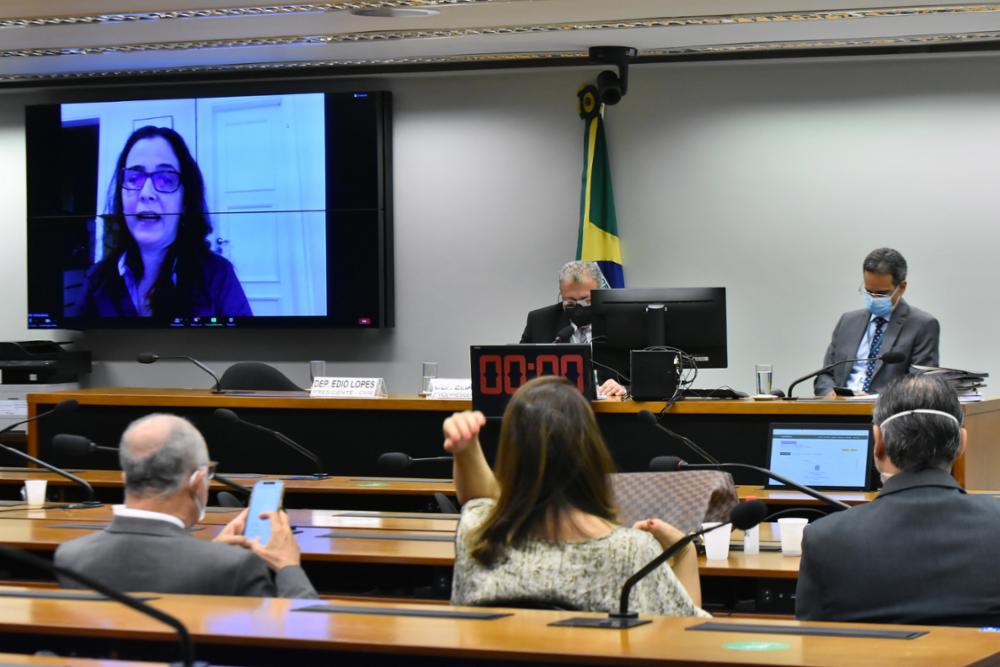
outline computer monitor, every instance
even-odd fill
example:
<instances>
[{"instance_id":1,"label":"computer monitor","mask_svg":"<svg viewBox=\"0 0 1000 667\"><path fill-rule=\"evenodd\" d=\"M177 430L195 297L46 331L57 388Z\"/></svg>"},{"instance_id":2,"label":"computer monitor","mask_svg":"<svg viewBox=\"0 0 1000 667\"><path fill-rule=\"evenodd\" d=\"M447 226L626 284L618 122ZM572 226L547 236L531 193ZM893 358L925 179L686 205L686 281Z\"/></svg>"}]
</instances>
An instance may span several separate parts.
<instances>
[{"instance_id":1,"label":"computer monitor","mask_svg":"<svg viewBox=\"0 0 1000 667\"><path fill-rule=\"evenodd\" d=\"M653 288L592 290L591 295L593 321L592 328L595 359L628 375L629 350L656 346L667 346L679 349L693 357L699 368L726 368L728 364L725 287L709 287L705 288Z\"/></svg>"}]
</instances>

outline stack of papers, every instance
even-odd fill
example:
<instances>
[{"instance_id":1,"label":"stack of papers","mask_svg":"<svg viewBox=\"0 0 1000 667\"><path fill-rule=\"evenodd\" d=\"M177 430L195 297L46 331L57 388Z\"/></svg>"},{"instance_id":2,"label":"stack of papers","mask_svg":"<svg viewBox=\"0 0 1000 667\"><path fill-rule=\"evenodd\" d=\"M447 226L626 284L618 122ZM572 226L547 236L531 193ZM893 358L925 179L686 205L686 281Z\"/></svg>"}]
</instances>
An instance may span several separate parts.
<instances>
[{"instance_id":1,"label":"stack of papers","mask_svg":"<svg viewBox=\"0 0 1000 667\"><path fill-rule=\"evenodd\" d=\"M976 372L959 369L913 365L911 369L923 374L939 376L955 389L961 401L970 401L981 400L982 396L979 390L986 385L985 379L990 375L984 372Z\"/></svg>"}]
</instances>

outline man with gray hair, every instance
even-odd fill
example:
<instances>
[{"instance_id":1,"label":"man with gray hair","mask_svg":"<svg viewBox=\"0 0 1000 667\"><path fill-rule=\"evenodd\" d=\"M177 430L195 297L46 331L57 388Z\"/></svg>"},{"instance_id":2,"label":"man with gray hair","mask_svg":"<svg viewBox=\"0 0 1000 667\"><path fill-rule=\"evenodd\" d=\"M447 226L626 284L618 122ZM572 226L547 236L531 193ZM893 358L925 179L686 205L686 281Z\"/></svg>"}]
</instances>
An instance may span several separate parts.
<instances>
[{"instance_id":1,"label":"man with gray hair","mask_svg":"<svg viewBox=\"0 0 1000 667\"><path fill-rule=\"evenodd\" d=\"M188 594L311 598L318 597L300 565L300 553L284 512L264 514L271 521L272 535L267 545L245 539L246 509L211 542L196 538L191 533L204 514L215 464L209 460L206 444L198 430L186 419L166 414L152 414L132 422L122 436L119 453L125 484L125 504L114 507L114 519L106 529L62 544L55 553L55 564L76 570L114 588L129 591ZM60 580L61 585L72 586L72 582Z\"/></svg>"},{"instance_id":2,"label":"man with gray hair","mask_svg":"<svg viewBox=\"0 0 1000 667\"><path fill-rule=\"evenodd\" d=\"M1000 571L995 564L1000 550L1000 502L992 495L967 495L950 473L953 462L965 452L966 440L962 409L955 391L940 379L926 375L912 375L895 380L880 395L873 415L874 459L885 481L877 497L871 502L823 518L805 527L796 596L796 618L801 620L975 626L1000 626Z\"/></svg>"},{"instance_id":3,"label":"man with gray hair","mask_svg":"<svg viewBox=\"0 0 1000 667\"><path fill-rule=\"evenodd\" d=\"M865 300L866 308L843 314L835 327L824 360L824 366L837 365L828 372L818 375L814 381L814 393L818 396L834 396L834 387L847 389L857 395L877 393L894 379L908 374L911 365L935 366L939 364L939 323L933 316L906 303L902 298L907 286L907 262L899 252L890 248L878 248L867 255L863 262L863 284L858 290ZM873 358L889 352L902 353L903 361L893 364L885 364ZM850 359L862 359L851 364Z\"/></svg>"},{"instance_id":4,"label":"man with gray hair","mask_svg":"<svg viewBox=\"0 0 1000 667\"><path fill-rule=\"evenodd\" d=\"M563 265L559 273L559 302L555 304L529 312L525 328L520 339L520 343L590 343L592 335L591 329L590 292L598 287L607 288L607 283L597 263L586 261L570 261ZM623 396L627 392L615 379L607 379L598 389L598 393L608 396Z\"/></svg>"}]
</instances>

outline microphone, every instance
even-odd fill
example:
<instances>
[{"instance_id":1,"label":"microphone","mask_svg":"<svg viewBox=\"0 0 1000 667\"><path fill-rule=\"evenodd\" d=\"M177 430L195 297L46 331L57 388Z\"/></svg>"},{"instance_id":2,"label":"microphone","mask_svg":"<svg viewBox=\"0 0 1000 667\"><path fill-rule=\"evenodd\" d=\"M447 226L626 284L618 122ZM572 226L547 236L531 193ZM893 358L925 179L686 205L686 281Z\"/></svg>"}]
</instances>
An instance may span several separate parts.
<instances>
[{"instance_id":1,"label":"microphone","mask_svg":"<svg viewBox=\"0 0 1000 667\"><path fill-rule=\"evenodd\" d=\"M555 338L554 343L565 343L569 341L574 331L573 325L567 325L558 331Z\"/></svg>"},{"instance_id":2,"label":"microphone","mask_svg":"<svg viewBox=\"0 0 1000 667\"><path fill-rule=\"evenodd\" d=\"M56 404L53 408L9 425L0 430L0 435L9 432L22 425L33 422L47 416L59 414L67 414L75 410L79 405L78 401L74 399L67 399Z\"/></svg>"},{"instance_id":3,"label":"microphone","mask_svg":"<svg viewBox=\"0 0 1000 667\"><path fill-rule=\"evenodd\" d=\"M658 556L627 579L622 589L618 611L610 611L607 618L589 618L585 617L573 618L558 622L559 626L582 627L596 627L626 629L651 622L639 619L638 612L628 612L628 603L631 592L635 585L696 538L701 535L731 523L734 528L744 531L754 527L766 517L767 511L766 504L758 499L739 503L732 509L729 521L721 525L690 532L666 549Z\"/></svg>"},{"instance_id":4,"label":"microphone","mask_svg":"<svg viewBox=\"0 0 1000 667\"><path fill-rule=\"evenodd\" d=\"M98 445L86 437L73 434L57 434L52 441L53 446L67 455L81 457L99 451L119 453L119 448ZM223 485L243 494L250 495L252 490L218 473L212 478Z\"/></svg>"},{"instance_id":5,"label":"microphone","mask_svg":"<svg viewBox=\"0 0 1000 667\"><path fill-rule=\"evenodd\" d=\"M680 441L705 460L713 464L719 464L719 461L706 451L688 438L669 429L662 425L654 414L647 410L639 410L638 416L651 425L661 430L671 437ZM656 457L659 458L672 458L670 457Z\"/></svg>"},{"instance_id":6,"label":"microphone","mask_svg":"<svg viewBox=\"0 0 1000 667\"><path fill-rule=\"evenodd\" d=\"M790 385L786 394L787 399L792 400L794 387L798 384L806 380L827 372L840 365L848 363L854 363L860 361L881 361L885 364L896 364L904 361L906 357L904 353L896 351L897 352L889 352L875 357L857 358L839 361L797 379Z\"/></svg>"},{"instance_id":7,"label":"microphone","mask_svg":"<svg viewBox=\"0 0 1000 667\"><path fill-rule=\"evenodd\" d=\"M715 470L722 470L731 468L752 470L763 474L816 499L839 509L850 509L849 505L824 494L816 490L788 479L768 469L748 464L734 463L689 464L677 457L666 456L652 458L649 465L651 471L667 472L687 469L694 470L702 469Z\"/></svg>"},{"instance_id":8,"label":"microphone","mask_svg":"<svg viewBox=\"0 0 1000 667\"><path fill-rule=\"evenodd\" d=\"M78 504L69 505L67 509L74 509L82 507L101 507L102 503L96 499L95 491L90 483L71 473L10 446L0 443L0 449L35 464L67 479L83 487L86 493L86 500ZM75 410L79 404L75 399L68 399L59 403L51 409L0 430L0 434L7 432L20 425L38 420L49 415L60 414L67 414Z\"/></svg>"},{"instance_id":9,"label":"microphone","mask_svg":"<svg viewBox=\"0 0 1000 667\"><path fill-rule=\"evenodd\" d=\"M170 359L174 360L181 359L189 361L207 373L214 379L215 383L212 392L215 393L224 393L220 385L220 378L214 372L201 362L190 356L183 355L177 356L161 356L151 352L145 352L139 354L136 359L139 363L146 364L152 364L163 359Z\"/></svg>"},{"instance_id":10,"label":"microphone","mask_svg":"<svg viewBox=\"0 0 1000 667\"><path fill-rule=\"evenodd\" d=\"M453 461L453 456L444 456L417 458L413 458L406 453L398 452L388 452L379 456L378 461L378 465L382 468L390 472L401 472L407 469L414 463Z\"/></svg>"},{"instance_id":11,"label":"microphone","mask_svg":"<svg viewBox=\"0 0 1000 667\"><path fill-rule=\"evenodd\" d=\"M0 556L31 568L63 577L95 591L140 613L151 617L171 627L177 632L181 646L181 664L185 667L207 667L208 663L195 660L194 644L189 632L184 624L177 618L159 610L140 600L99 582L74 570L60 566L27 552L4 545L0 545Z\"/></svg>"},{"instance_id":12,"label":"microphone","mask_svg":"<svg viewBox=\"0 0 1000 667\"><path fill-rule=\"evenodd\" d=\"M331 476L324 472L322 463L319 457L311 451L300 445L287 436L277 431L252 422L244 420L231 410L224 408L219 408L214 411L215 417L229 424L241 424L269 434L290 448L309 459L315 464L317 471L311 475L316 479L326 479Z\"/></svg>"},{"instance_id":13,"label":"microphone","mask_svg":"<svg viewBox=\"0 0 1000 667\"><path fill-rule=\"evenodd\" d=\"M52 443L53 447L67 455L77 457L81 457L99 451L118 452L118 448L110 447L100 446L84 436L73 434L59 433L52 438Z\"/></svg>"}]
</instances>

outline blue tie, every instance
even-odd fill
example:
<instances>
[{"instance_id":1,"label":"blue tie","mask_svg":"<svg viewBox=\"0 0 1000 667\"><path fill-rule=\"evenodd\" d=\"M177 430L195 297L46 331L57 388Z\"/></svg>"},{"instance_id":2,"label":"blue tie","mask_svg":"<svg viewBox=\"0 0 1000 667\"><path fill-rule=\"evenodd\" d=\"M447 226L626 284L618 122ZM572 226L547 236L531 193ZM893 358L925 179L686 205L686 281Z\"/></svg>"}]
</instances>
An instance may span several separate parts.
<instances>
[{"instance_id":1,"label":"blue tie","mask_svg":"<svg viewBox=\"0 0 1000 667\"><path fill-rule=\"evenodd\" d=\"M877 357L881 346L883 330L887 320L881 317L874 318L875 327L868 355L870 357ZM875 371L875 366L878 360L872 359L867 363L862 389L865 393L869 393L873 375Z\"/></svg>"}]
</instances>

